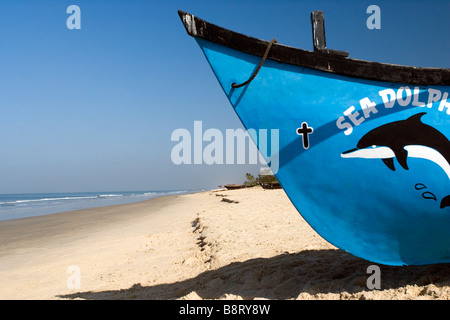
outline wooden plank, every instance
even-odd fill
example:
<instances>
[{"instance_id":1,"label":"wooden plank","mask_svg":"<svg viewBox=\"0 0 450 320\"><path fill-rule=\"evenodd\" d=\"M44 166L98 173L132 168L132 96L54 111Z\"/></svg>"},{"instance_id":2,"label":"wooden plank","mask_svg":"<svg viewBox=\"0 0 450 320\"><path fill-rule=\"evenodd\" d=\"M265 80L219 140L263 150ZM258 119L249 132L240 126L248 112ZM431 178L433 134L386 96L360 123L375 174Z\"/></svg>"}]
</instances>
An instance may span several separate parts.
<instances>
[{"instance_id":1,"label":"wooden plank","mask_svg":"<svg viewBox=\"0 0 450 320\"><path fill-rule=\"evenodd\" d=\"M316 52L325 49L326 47L325 27L324 20L324 13L321 11L315 11L311 13L311 19L313 38L313 43L314 51Z\"/></svg>"}]
</instances>

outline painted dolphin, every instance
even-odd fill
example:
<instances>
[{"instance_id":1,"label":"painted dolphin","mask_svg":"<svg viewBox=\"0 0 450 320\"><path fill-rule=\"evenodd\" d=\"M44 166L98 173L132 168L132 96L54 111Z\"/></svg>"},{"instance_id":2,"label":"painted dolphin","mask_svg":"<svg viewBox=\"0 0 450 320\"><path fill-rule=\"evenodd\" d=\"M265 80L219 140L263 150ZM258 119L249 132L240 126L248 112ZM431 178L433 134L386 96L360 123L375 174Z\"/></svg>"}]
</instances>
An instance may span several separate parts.
<instances>
[{"instance_id":1,"label":"painted dolphin","mask_svg":"<svg viewBox=\"0 0 450 320\"><path fill-rule=\"evenodd\" d=\"M423 158L434 162L444 170L450 181L450 141L440 132L434 128L423 123L420 118L427 113L425 111L412 116L405 120L397 121L383 125L372 130L362 137L358 143L357 148L346 151L341 154L341 157L346 158L382 159L389 169L395 171L394 158L396 158L398 162L404 169L409 170L407 162L408 157ZM441 204L441 209L450 205L450 194L442 199Z\"/></svg>"}]
</instances>

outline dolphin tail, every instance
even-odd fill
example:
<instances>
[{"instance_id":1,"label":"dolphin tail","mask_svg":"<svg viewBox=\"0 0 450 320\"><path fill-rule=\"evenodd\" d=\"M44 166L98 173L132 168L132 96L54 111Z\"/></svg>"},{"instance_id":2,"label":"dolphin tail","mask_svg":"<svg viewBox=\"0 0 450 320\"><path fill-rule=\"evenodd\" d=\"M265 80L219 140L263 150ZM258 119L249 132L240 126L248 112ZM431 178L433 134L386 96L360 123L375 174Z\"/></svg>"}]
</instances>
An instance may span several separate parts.
<instances>
[{"instance_id":1,"label":"dolphin tail","mask_svg":"<svg viewBox=\"0 0 450 320\"><path fill-rule=\"evenodd\" d=\"M447 196L443 198L441 202L440 207L442 209L446 207L450 206L450 195L447 195Z\"/></svg>"}]
</instances>

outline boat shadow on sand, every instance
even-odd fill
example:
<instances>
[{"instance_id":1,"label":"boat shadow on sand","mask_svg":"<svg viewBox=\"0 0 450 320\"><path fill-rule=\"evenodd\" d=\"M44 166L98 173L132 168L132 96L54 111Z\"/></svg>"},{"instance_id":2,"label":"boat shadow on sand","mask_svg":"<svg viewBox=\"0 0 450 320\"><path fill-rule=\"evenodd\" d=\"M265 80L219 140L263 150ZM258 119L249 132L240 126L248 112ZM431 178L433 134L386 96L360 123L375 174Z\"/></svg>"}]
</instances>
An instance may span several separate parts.
<instances>
[{"instance_id":1,"label":"boat shadow on sand","mask_svg":"<svg viewBox=\"0 0 450 320\"><path fill-rule=\"evenodd\" d=\"M231 299L238 295L244 299L264 298L268 299L327 298L321 294L336 293L338 298L347 299L360 299L371 298L371 292L367 287L367 281L371 274L366 272L371 263L340 250L309 250L296 253L288 253L268 258L260 258L239 262L235 262L219 268L206 271L193 278L172 283L144 286L138 283L127 289L94 292L90 291L57 296L63 299L92 299L96 300L111 299L175 299L183 297L197 299ZM413 298L438 298L443 290L447 291L446 287L450 286L450 264L438 264L434 265L397 267L379 265L381 273L381 291L391 290L386 299L401 299L412 295Z\"/></svg>"}]
</instances>

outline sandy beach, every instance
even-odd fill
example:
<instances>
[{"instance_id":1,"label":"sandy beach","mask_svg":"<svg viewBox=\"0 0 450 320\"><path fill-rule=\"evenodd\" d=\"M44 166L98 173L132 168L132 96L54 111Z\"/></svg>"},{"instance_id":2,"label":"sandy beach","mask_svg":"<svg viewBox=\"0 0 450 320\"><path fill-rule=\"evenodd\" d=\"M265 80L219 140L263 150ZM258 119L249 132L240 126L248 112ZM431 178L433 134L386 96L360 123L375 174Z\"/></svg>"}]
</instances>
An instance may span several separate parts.
<instances>
[{"instance_id":1,"label":"sandy beach","mask_svg":"<svg viewBox=\"0 0 450 320\"><path fill-rule=\"evenodd\" d=\"M336 248L324 240L303 220L282 190L265 190L259 187L235 190L219 190L190 194L157 198L138 203L90 209L0 222L0 299L284 299L435 299L448 300L450 296L450 264L422 266L394 267L379 265L381 273L381 288L372 290L367 287L368 274L367 269L372 263L353 256Z\"/></svg>"}]
</instances>

